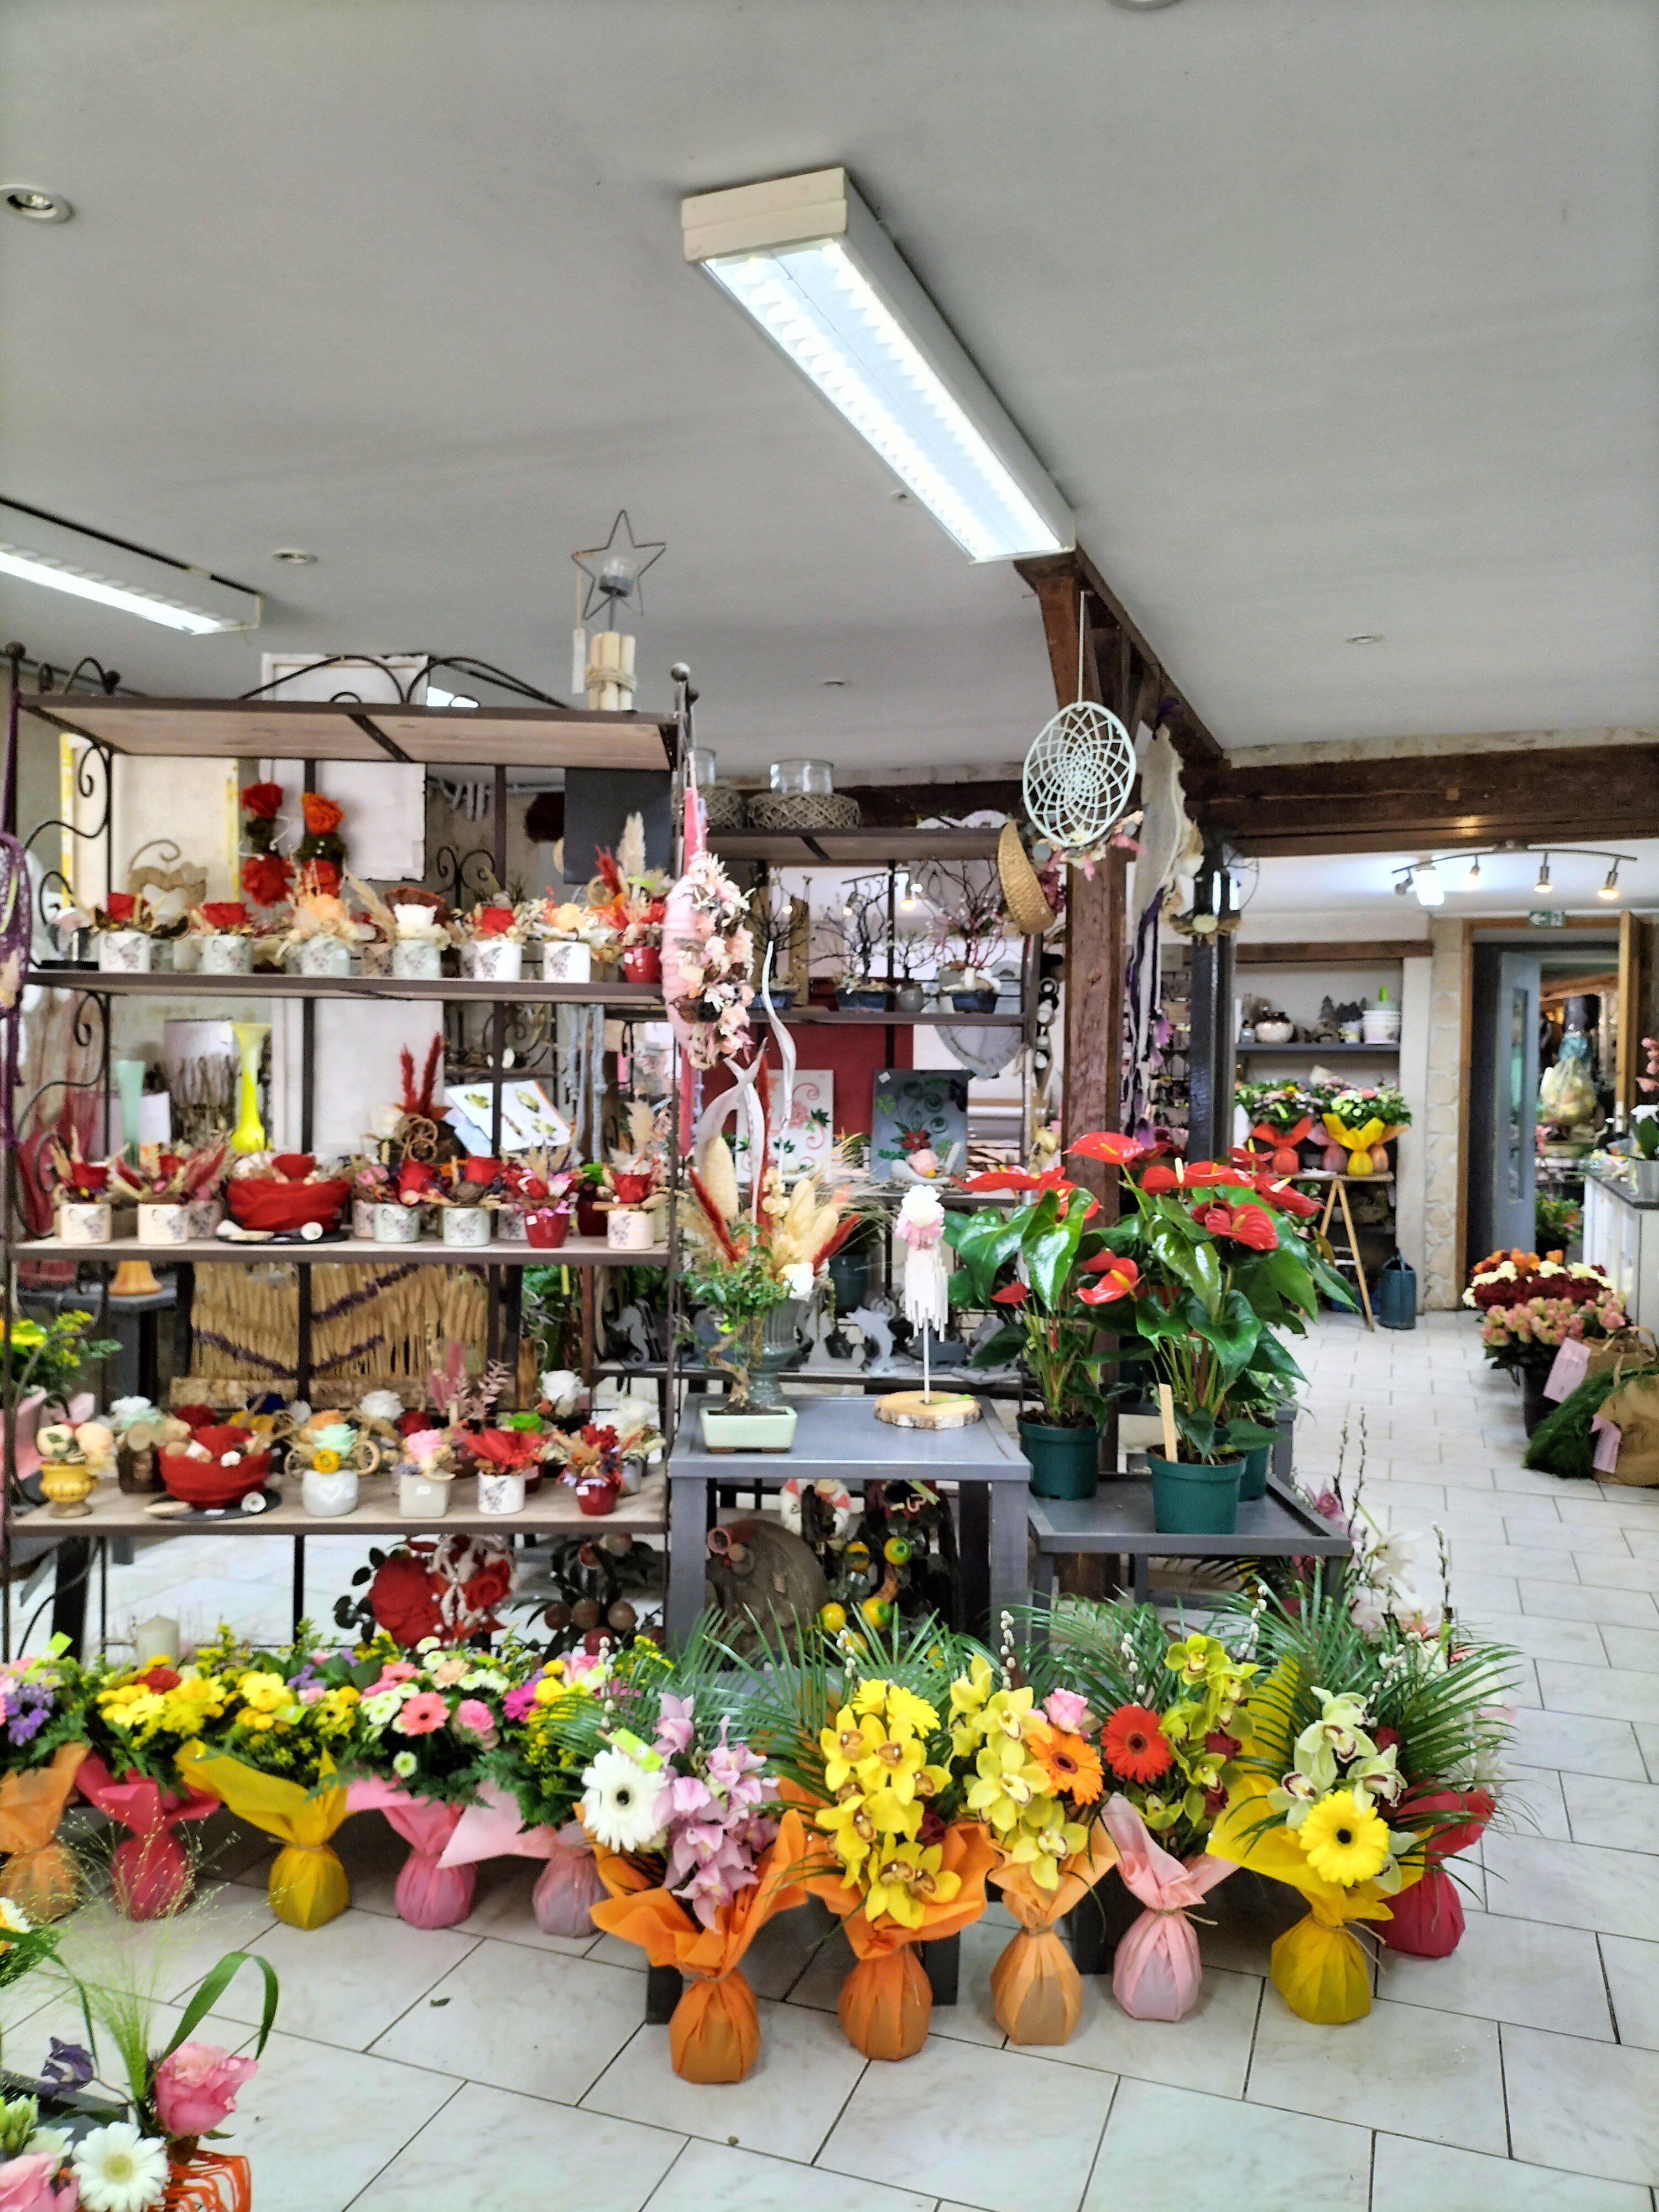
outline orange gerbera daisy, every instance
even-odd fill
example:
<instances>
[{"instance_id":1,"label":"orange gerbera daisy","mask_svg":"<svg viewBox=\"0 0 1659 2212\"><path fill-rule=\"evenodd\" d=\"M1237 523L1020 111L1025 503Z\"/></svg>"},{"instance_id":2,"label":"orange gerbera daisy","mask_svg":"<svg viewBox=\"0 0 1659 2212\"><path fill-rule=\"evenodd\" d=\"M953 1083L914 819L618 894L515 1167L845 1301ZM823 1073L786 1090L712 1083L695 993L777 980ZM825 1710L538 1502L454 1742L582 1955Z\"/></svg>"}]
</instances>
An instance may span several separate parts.
<instances>
[{"instance_id":1,"label":"orange gerbera daisy","mask_svg":"<svg viewBox=\"0 0 1659 2212\"><path fill-rule=\"evenodd\" d=\"M1174 1761L1174 1752L1163 1733L1158 1714L1137 1704L1117 1707L1104 1724L1101 1739L1107 1762L1117 1777L1138 1784L1152 1783L1166 1772Z\"/></svg>"},{"instance_id":2,"label":"orange gerbera daisy","mask_svg":"<svg viewBox=\"0 0 1659 2212\"><path fill-rule=\"evenodd\" d=\"M1083 1736L1041 1723L1029 1733L1028 1746L1036 1762L1045 1771L1049 1790L1080 1806L1094 1802L1101 1795L1103 1778L1099 1754Z\"/></svg>"}]
</instances>

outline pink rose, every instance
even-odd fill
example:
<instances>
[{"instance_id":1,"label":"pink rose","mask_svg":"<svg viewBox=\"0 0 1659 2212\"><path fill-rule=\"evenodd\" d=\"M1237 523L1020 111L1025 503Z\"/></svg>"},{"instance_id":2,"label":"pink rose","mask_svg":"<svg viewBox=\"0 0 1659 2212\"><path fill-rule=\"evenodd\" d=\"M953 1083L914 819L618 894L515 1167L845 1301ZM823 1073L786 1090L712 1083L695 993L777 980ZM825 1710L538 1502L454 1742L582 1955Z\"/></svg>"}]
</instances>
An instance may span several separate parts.
<instances>
[{"instance_id":1,"label":"pink rose","mask_svg":"<svg viewBox=\"0 0 1659 2212\"><path fill-rule=\"evenodd\" d=\"M454 1716L454 1725L457 1730L493 1744L495 1735L493 1717L487 1705L477 1698L467 1698L460 1701Z\"/></svg>"},{"instance_id":2,"label":"pink rose","mask_svg":"<svg viewBox=\"0 0 1659 2212\"><path fill-rule=\"evenodd\" d=\"M78 2185L72 2175L66 2178L60 2190L53 2187L52 2178L60 2163L56 2154L46 2151L19 2157L0 2165L0 2212L75 2212L78 2199Z\"/></svg>"},{"instance_id":3,"label":"pink rose","mask_svg":"<svg viewBox=\"0 0 1659 2212\"><path fill-rule=\"evenodd\" d=\"M415 1736L434 1732L444 1726L450 1717L445 1698L434 1692L420 1692L407 1700L392 1723L394 1730L407 1736Z\"/></svg>"},{"instance_id":4,"label":"pink rose","mask_svg":"<svg viewBox=\"0 0 1659 2212\"><path fill-rule=\"evenodd\" d=\"M170 2137L196 2136L216 2129L234 2109L237 2094L257 2070L254 2060L233 2057L222 2047L187 2040L158 2063L153 2076L154 2103L162 2128Z\"/></svg>"},{"instance_id":5,"label":"pink rose","mask_svg":"<svg viewBox=\"0 0 1659 2212\"><path fill-rule=\"evenodd\" d=\"M1077 1693L1062 1689L1056 1689L1049 1693L1044 1703L1044 1709L1052 1724L1067 1733L1084 1733L1090 1724L1091 1718L1087 1700Z\"/></svg>"}]
</instances>

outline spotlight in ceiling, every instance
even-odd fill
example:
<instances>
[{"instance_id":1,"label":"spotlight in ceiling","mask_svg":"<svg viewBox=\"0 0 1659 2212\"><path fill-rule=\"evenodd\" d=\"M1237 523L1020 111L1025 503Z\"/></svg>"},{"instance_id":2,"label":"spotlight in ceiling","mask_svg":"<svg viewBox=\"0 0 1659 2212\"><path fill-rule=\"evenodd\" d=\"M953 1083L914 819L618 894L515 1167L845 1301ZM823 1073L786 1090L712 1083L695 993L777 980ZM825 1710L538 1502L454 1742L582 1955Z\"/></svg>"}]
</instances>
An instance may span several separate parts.
<instances>
[{"instance_id":1,"label":"spotlight in ceiling","mask_svg":"<svg viewBox=\"0 0 1659 2212\"><path fill-rule=\"evenodd\" d=\"M1538 876L1534 888L1538 896L1547 896L1553 893L1554 888L1551 874L1549 856L1547 853L1541 861Z\"/></svg>"},{"instance_id":2,"label":"spotlight in ceiling","mask_svg":"<svg viewBox=\"0 0 1659 2212\"><path fill-rule=\"evenodd\" d=\"M1615 901L1620 897L1619 881L1619 863L1614 861L1597 894L1598 897L1608 901Z\"/></svg>"},{"instance_id":3,"label":"spotlight in ceiling","mask_svg":"<svg viewBox=\"0 0 1659 2212\"><path fill-rule=\"evenodd\" d=\"M8 210L27 221L46 223L62 223L70 219L74 212L71 204L60 195L38 187L15 184L0 187L0 198Z\"/></svg>"},{"instance_id":4,"label":"spotlight in ceiling","mask_svg":"<svg viewBox=\"0 0 1659 2212\"><path fill-rule=\"evenodd\" d=\"M1068 550L1075 543L1075 520L1066 502L848 176L838 167L687 198L681 205L684 258L701 266L844 416L972 560L987 562Z\"/></svg>"},{"instance_id":5,"label":"spotlight in ceiling","mask_svg":"<svg viewBox=\"0 0 1659 2212\"><path fill-rule=\"evenodd\" d=\"M1396 876L1394 884L1394 889L1395 895L1402 897L1407 895L1412 884L1412 874L1408 872Z\"/></svg>"},{"instance_id":6,"label":"spotlight in ceiling","mask_svg":"<svg viewBox=\"0 0 1659 2212\"><path fill-rule=\"evenodd\" d=\"M1480 860L1478 857L1472 861L1465 877L1463 887L1466 890L1474 891L1480 888L1481 875Z\"/></svg>"},{"instance_id":7,"label":"spotlight in ceiling","mask_svg":"<svg viewBox=\"0 0 1659 2212\"><path fill-rule=\"evenodd\" d=\"M1128 12L1148 12L1174 4L1174 0L1109 0L1111 4Z\"/></svg>"},{"instance_id":8,"label":"spotlight in ceiling","mask_svg":"<svg viewBox=\"0 0 1659 2212\"><path fill-rule=\"evenodd\" d=\"M316 565L319 556L313 553L299 548L285 547L274 550L270 557L279 563L298 566Z\"/></svg>"},{"instance_id":9,"label":"spotlight in ceiling","mask_svg":"<svg viewBox=\"0 0 1659 2212\"><path fill-rule=\"evenodd\" d=\"M1347 636L1344 641L1352 646L1369 646L1376 644L1383 641L1382 633L1361 633Z\"/></svg>"},{"instance_id":10,"label":"spotlight in ceiling","mask_svg":"<svg viewBox=\"0 0 1659 2212\"><path fill-rule=\"evenodd\" d=\"M1424 908L1437 908L1444 903L1445 889L1435 861L1430 860L1418 864L1413 872L1413 883L1419 902Z\"/></svg>"}]
</instances>

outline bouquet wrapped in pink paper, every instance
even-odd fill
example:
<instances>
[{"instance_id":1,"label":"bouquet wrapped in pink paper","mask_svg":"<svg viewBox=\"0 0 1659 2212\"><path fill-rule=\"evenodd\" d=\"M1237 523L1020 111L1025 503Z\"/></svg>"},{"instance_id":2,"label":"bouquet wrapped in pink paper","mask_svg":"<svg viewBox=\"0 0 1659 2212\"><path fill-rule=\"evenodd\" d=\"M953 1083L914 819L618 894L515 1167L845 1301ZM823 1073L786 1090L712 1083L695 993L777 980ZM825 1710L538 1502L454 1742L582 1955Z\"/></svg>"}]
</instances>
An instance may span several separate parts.
<instances>
[{"instance_id":1,"label":"bouquet wrapped in pink paper","mask_svg":"<svg viewBox=\"0 0 1659 2212\"><path fill-rule=\"evenodd\" d=\"M1123 1796L1115 1794L1105 1808L1103 1822L1117 1849L1119 1871L1126 1886L1146 1908L1119 1942L1114 1961L1113 1992L1120 2006L1132 2018L1176 2022L1191 2009L1200 1991L1202 1972L1198 1940L1188 1914L1232 1869L1227 1863L1200 1852L1183 1861L1164 1850L1152 1837L1140 1814Z\"/></svg>"},{"instance_id":2,"label":"bouquet wrapped in pink paper","mask_svg":"<svg viewBox=\"0 0 1659 2212\"><path fill-rule=\"evenodd\" d=\"M609 1894L599 1869L592 1844L579 1820L574 1820L552 1836L547 1863L533 1887L532 1904L538 1927L544 1935L574 1939L596 1931L591 1908Z\"/></svg>"},{"instance_id":3,"label":"bouquet wrapped in pink paper","mask_svg":"<svg viewBox=\"0 0 1659 2212\"><path fill-rule=\"evenodd\" d=\"M350 1812L381 1810L393 1831L412 1847L398 1875L393 1895L398 1911L409 1925L422 1929L447 1928L464 1920L471 1911L477 1880L476 1865L447 1866L442 1856L466 1810L463 1805L413 1796L393 1783L379 1777L354 1780L347 1791Z\"/></svg>"},{"instance_id":4,"label":"bouquet wrapped in pink paper","mask_svg":"<svg viewBox=\"0 0 1659 2212\"><path fill-rule=\"evenodd\" d=\"M218 1800L191 1787L171 1788L137 1772L118 1780L97 1751L88 1752L76 1774L80 1793L98 1810L132 1832L112 1852L111 1885L118 1910L131 1920L167 1917L179 1911L190 1896L193 1880L191 1862L175 1832L179 1823L202 1820L218 1809Z\"/></svg>"}]
</instances>

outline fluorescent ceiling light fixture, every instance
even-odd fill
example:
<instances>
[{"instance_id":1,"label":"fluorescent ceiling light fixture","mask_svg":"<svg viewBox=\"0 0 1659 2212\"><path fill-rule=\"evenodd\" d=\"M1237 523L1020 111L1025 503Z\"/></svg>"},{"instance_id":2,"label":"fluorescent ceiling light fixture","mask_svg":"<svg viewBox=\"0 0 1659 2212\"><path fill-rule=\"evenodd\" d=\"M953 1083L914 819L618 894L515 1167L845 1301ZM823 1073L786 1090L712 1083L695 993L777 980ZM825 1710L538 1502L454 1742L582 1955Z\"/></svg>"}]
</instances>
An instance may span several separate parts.
<instances>
[{"instance_id":1,"label":"fluorescent ceiling light fixture","mask_svg":"<svg viewBox=\"0 0 1659 2212\"><path fill-rule=\"evenodd\" d=\"M424 696L424 704L430 708L471 709L477 708L478 702L476 698L454 694L434 685L428 678Z\"/></svg>"},{"instance_id":2,"label":"fluorescent ceiling light fixture","mask_svg":"<svg viewBox=\"0 0 1659 2212\"><path fill-rule=\"evenodd\" d=\"M974 562L1062 553L1075 544L1075 520L1065 500L842 167L686 198L681 204L685 258L702 265L868 442Z\"/></svg>"},{"instance_id":3,"label":"fluorescent ceiling light fixture","mask_svg":"<svg viewBox=\"0 0 1659 2212\"><path fill-rule=\"evenodd\" d=\"M1417 864L1413 874L1413 887L1419 904L1425 908L1437 908L1444 903L1445 889L1434 860Z\"/></svg>"},{"instance_id":4,"label":"fluorescent ceiling light fixture","mask_svg":"<svg viewBox=\"0 0 1659 2212\"><path fill-rule=\"evenodd\" d=\"M15 503L0 500L0 574L121 611L178 631L198 635L258 628L262 612L259 595L217 576Z\"/></svg>"}]
</instances>

